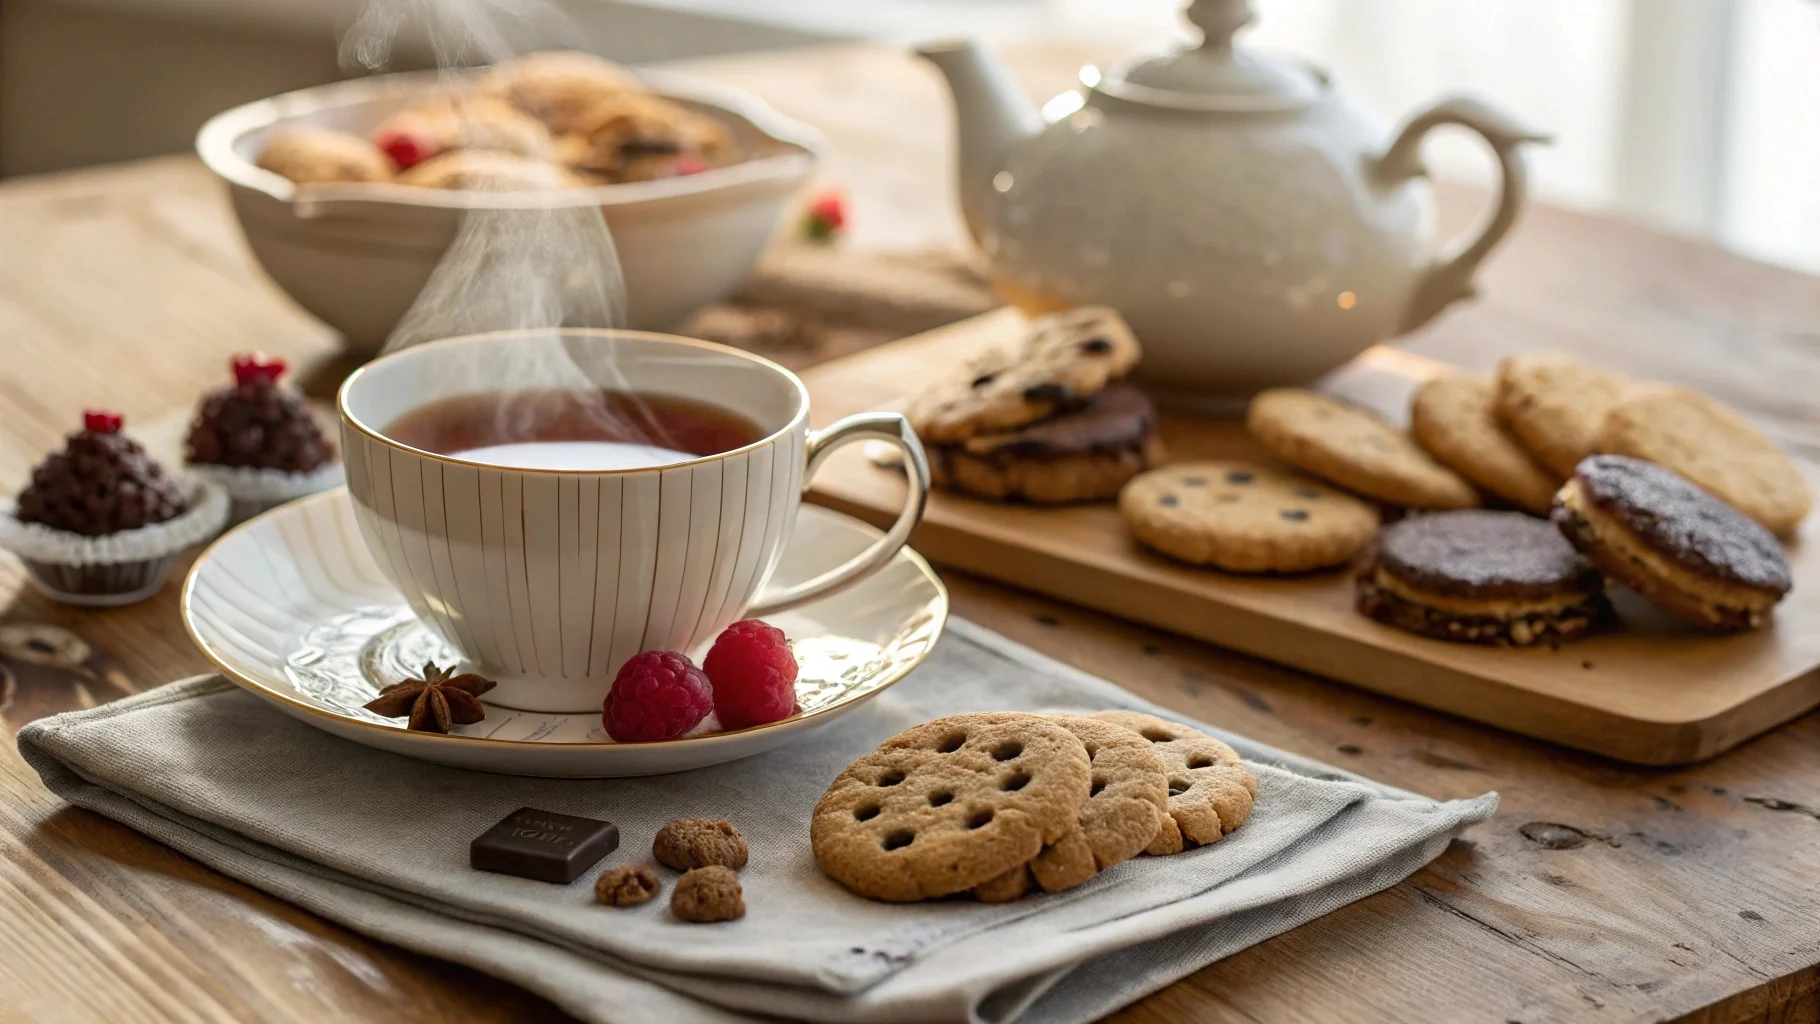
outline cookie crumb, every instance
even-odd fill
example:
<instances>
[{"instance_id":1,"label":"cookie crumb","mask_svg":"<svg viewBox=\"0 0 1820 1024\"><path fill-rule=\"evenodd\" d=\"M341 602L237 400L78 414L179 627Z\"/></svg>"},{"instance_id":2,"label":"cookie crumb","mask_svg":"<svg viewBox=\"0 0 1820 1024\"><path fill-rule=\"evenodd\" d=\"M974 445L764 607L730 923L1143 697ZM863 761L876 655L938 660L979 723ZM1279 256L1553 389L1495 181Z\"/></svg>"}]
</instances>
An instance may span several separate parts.
<instances>
[{"instance_id":1,"label":"cookie crumb","mask_svg":"<svg viewBox=\"0 0 1820 1024\"><path fill-rule=\"evenodd\" d=\"M739 831L727 821L704 819L679 819L663 827L654 838L652 853L659 863L679 871L688 871L710 866L722 866L736 871L747 865L749 853L747 844Z\"/></svg>"},{"instance_id":2,"label":"cookie crumb","mask_svg":"<svg viewBox=\"0 0 1820 1024\"><path fill-rule=\"evenodd\" d=\"M671 901L671 913L680 920L698 923L709 923L743 918L745 911L742 888L737 875L729 868L718 864L687 870L676 884Z\"/></svg>"},{"instance_id":3,"label":"cookie crumb","mask_svg":"<svg viewBox=\"0 0 1820 1024\"><path fill-rule=\"evenodd\" d=\"M613 906L632 906L647 902L656 896L661 889L661 883L655 873L643 865L634 865L614 868L602 873L597 880L595 887L596 898L601 903Z\"/></svg>"}]
</instances>

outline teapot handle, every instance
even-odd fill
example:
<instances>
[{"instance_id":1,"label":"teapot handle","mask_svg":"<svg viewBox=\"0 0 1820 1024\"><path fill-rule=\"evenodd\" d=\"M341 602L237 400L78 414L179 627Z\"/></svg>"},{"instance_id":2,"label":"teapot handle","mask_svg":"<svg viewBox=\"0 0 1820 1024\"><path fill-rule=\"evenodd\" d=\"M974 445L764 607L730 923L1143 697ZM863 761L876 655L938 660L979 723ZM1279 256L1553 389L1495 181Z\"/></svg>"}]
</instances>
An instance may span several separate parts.
<instances>
[{"instance_id":1,"label":"teapot handle","mask_svg":"<svg viewBox=\"0 0 1820 1024\"><path fill-rule=\"evenodd\" d=\"M1515 120L1474 98L1456 97L1443 100L1410 120L1384 154L1374 160L1371 171L1378 186L1386 188L1426 173L1418 155L1421 142L1430 130L1445 125L1460 125L1479 133L1490 145L1499 162L1501 174L1496 208L1476 238L1455 248L1427 269L1418 281L1402 316L1398 333L1405 333L1427 322L1452 303L1476 294L1472 279L1482 261L1513 224L1527 196L1527 171L1519 147L1524 143L1550 141L1550 136L1527 129Z\"/></svg>"}]
</instances>

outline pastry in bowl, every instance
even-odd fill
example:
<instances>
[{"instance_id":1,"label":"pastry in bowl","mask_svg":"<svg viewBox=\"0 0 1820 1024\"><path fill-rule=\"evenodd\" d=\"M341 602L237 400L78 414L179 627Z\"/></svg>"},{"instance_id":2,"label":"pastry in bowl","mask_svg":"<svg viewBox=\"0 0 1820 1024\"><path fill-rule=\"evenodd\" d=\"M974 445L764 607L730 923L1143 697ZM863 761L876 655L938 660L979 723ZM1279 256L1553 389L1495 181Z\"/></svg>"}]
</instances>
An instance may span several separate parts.
<instances>
[{"instance_id":1,"label":"pastry in bowl","mask_svg":"<svg viewBox=\"0 0 1820 1024\"><path fill-rule=\"evenodd\" d=\"M554 132L561 134L585 132L588 110L604 97L627 91L643 91L639 81L630 71L591 54L573 51L546 51L529 54L493 67L481 80L478 91L501 99L543 122Z\"/></svg>"},{"instance_id":2,"label":"pastry in bowl","mask_svg":"<svg viewBox=\"0 0 1820 1024\"><path fill-rule=\"evenodd\" d=\"M373 144L388 156L400 170L407 170L442 153L459 149L495 151L530 157L547 157L553 146L551 135L542 122L498 98L484 95L446 97L409 107L389 117L370 133Z\"/></svg>"},{"instance_id":3,"label":"pastry in bowl","mask_svg":"<svg viewBox=\"0 0 1820 1024\"><path fill-rule=\"evenodd\" d=\"M299 184L390 181L413 187L514 191L577 187L672 178L736 162L741 156L729 127L711 116L648 91L626 70L587 53L543 51L504 63L476 77L447 83L381 121L366 140L344 131L318 127L288 128L276 134L261 155L258 164Z\"/></svg>"},{"instance_id":4,"label":"pastry in bowl","mask_svg":"<svg viewBox=\"0 0 1820 1024\"><path fill-rule=\"evenodd\" d=\"M388 181L393 177L393 166L387 155L369 140L348 132L309 125L293 125L275 131L266 143L256 165L300 184Z\"/></svg>"},{"instance_id":5,"label":"pastry in bowl","mask_svg":"<svg viewBox=\"0 0 1820 1024\"><path fill-rule=\"evenodd\" d=\"M572 187L592 183L556 163L505 153L482 150L456 150L437 156L406 171L396 179L399 184L428 188L491 191L529 191Z\"/></svg>"},{"instance_id":6,"label":"pastry in bowl","mask_svg":"<svg viewBox=\"0 0 1820 1024\"><path fill-rule=\"evenodd\" d=\"M734 154L732 139L726 128L712 118L647 93L623 91L597 101L577 123L582 130L564 138L559 156L568 165L618 181L642 181L693 173L729 162Z\"/></svg>"}]
</instances>

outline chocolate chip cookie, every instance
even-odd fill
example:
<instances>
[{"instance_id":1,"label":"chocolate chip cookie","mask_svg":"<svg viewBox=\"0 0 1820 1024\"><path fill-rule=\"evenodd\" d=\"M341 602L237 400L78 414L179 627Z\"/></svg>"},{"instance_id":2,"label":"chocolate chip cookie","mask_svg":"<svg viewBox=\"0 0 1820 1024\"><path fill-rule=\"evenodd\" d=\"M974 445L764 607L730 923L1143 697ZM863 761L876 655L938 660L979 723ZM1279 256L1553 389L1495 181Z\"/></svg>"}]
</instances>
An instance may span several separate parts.
<instances>
[{"instance_id":1,"label":"chocolate chip cookie","mask_svg":"<svg viewBox=\"0 0 1820 1024\"><path fill-rule=\"evenodd\" d=\"M1088 716L1126 728L1149 742L1168 772L1168 818L1145 851L1153 855L1167 855L1214 842L1242 825L1250 817L1257 791L1256 777L1244 767L1235 751L1225 743L1181 724L1140 712L1116 709L1095 712Z\"/></svg>"},{"instance_id":2,"label":"chocolate chip cookie","mask_svg":"<svg viewBox=\"0 0 1820 1024\"><path fill-rule=\"evenodd\" d=\"M1491 379L1452 373L1426 382L1417 391L1411 404L1411 432L1417 443L1438 460L1484 490L1529 511L1545 516L1550 508L1560 479L1542 468L1496 417L1496 389Z\"/></svg>"},{"instance_id":3,"label":"chocolate chip cookie","mask_svg":"<svg viewBox=\"0 0 1820 1024\"><path fill-rule=\"evenodd\" d=\"M850 765L831 784L812 814L811 845L823 872L858 895L893 902L929 899L969 890L1032 860L1047 846L1072 833L1090 793L1091 764L1082 741L1059 724L1031 714L1003 712L955 715L905 730Z\"/></svg>"},{"instance_id":4,"label":"chocolate chip cookie","mask_svg":"<svg viewBox=\"0 0 1820 1024\"><path fill-rule=\"evenodd\" d=\"M986 352L954 377L937 384L911 401L908 415L921 440L935 444L954 444L975 436L1006 431L1038 421L1084 401L1130 372L1142 355L1136 339L1116 312L1104 307L1082 307L1033 320L1022 343L1014 349Z\"/></svg>"},{"instance_id":5,"label":"chocolate chip cookie","mask_svg":"<svg viewBox=\"0 0 1820 1024\"><path fill-rule=\"evenodd\" d=\"M1478 506L1479 495L1465 479L1433 459L1406 434L1371 411L1315 393L1298 389L1269 389L1255 396L1248 407L1246 423L1251 433L1277 456L1297 467L1363 496L1393 505L1424 509L1448 509Z\"/></svg>"},{"instance_id":6,"label":"chocolate chip cookie","mask_svg":"<svg viewBox=\"0 0 1820 1024\"><path fill-rule=\"evenodd\" d=\"M1603 596L1601 577L1547 521L1512 511L1466 510L1415 517L1387 526L1380 532L1372 561L1357 579L1357 608L1365 615L1413 633L1456 642L1518 646L1555 644L1581 637L1610 620L1611 611Z\"/></svg>"},{"instance_id":7,"label":"chocolate chip cookie","mask_svg":"<svg viewBox=\"0 0 1820 1024\"><path fill-rule=\"evenodd\" d=\"M1623 378L1584 363L1564 353L1543 351L1516 355L1501 361L1496 378L1498 416L1537 461L1561 480L1571 475L1578 461L1595 451L1603 418L1627 386Z\"/></svg>"},{"instance_id":8,"label":"chocolate chip cookie","mask_svg":"<svg viewBox=\"0 0 1820 1024\"><path fill-rule=\"evenodd\" d=\"M1134 478L1120 494L1120 513L1135 538L1145 545L1181 561L1236 572L1302 572L1345 564L1363 549L1379 525L1378 512L1365 502L1308 478L1241 461L1209 461L1171 465Z\"/></svg>"},{"instance_id":9,"label":"chocolate chip cookie","mask_svg":"<svg viewBox=\"0 0 1820 1024\"><path fill-rule=\"evenodd\" d=\"M1611 406L1602 424L1597 445L1599 452L1637 457L1659 464L1700 486L1780 535L1791 536L1810 508L1813 498L1798 466L1776 444L1735 413L1709 397L1682 386L1658 386L1634 391Z\"/></svg>"},{"instance_id":10,"label":"chocolate chip cookie","mask_svg":"<svg viewBox=\"0 0 1820 1024\"><path fill-rule=\"evenodd\" d=\"M1552 520L1593 565L1616 581L1627 584L1652 603L1696 627L1715 632L1736 632L1760 627L1792 585L1791 572L1781 545L1765 527L1686 479L1652 462L1621 455L1597 455L1584 460L1561 492Z\"/></svg>"},{"instance_id":11,"label":"chocolate chip cookie","mask_svg":"<svg viewBox=\"0 0 1820 1024\"><path fill-rule=\"evenodd\" d=\"M955 445L931 445L927 447L933 480L939 486L993 500L1020 500L1044 505L1112 499L1127 480L1160 461L1164 452L1156 435L1157 415L1151 400L1137 386L1120 381L1101 390L1078 409L1009 431L975 436Z\"/></svg>"}]
</instances>

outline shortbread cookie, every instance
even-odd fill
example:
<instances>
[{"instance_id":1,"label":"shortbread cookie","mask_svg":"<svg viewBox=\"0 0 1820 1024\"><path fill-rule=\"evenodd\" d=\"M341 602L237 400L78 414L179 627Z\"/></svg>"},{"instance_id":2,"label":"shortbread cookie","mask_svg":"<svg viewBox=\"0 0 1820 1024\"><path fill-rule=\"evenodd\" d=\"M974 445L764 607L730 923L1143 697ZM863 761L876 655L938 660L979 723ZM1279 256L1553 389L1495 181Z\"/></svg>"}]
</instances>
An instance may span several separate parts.
<instances>
[{"instance_id":1,"label":"shortbread cookie","mask_svg":"<svg viewBox=\"0 0 1820 1024\"><path fill-rule=\"evenodd\" d=\"M860 896L895 902L934 898L968 890L1035 858L1044 848L1072 832L1090 791L1091 766L1083 743L1064 727L1035 715L1004 712L954 715L906 730L854 762L833 781L814 811L810 839L817 861L828 875Z\"/></svg>"},{"instance_id":2,"label":"shortbread cookie","mask_svg":"<svg viewBox=\"0 0 1820 1024\"><path fill-rule=\"evenodd\" d=\"M1165 855L1214 842L1240 826L1250 817L1258 784L1229 745L1183 725L1140 712L1114 709L1095 712L1087 717L1107 721L1133 731L1151 743L1169 773L1169 818L1145 851L1153 855Z\"/></svg>"},{"instance_id":3,"label":"shortbread cookie","mask_svg":"<svg viewBox=\"0 0 1820 1024\"><path fill-rule=\"evenodd\" d=\"M1554 644L1579 638L1610 620L1611 611L1603 596L1601 577L1547 521L1513 511L1462 510L1414 517L1385 527L1379 534L1372 562L1357 579L1357 608L1365 615L1413 633L1459 642L1518 646Z\"/></svg>"},{"instance_id":4,"label":"shortbread cookie","mask_svg":"<svg viewBox=\"0 0 1820 1024\"><path fill-rule=\"evenodd\" d=\"M1426 382L1417 391L1411 404L1411 434L1427 452L1480 488L1529 511L1546 515L1560 480L1543 469L1498 420L1495 410L1496 389L1490 379L1449 373Z\"/></svg>"},{"instance_id":5,"label":"shortbread cookie","mask_svg":"<svg viewBox=\"0 0 1820 1024\"><path fill-rule=\"evenodd\" d=\"M1790 536L1811 507L1812 496L1796 463L1772 441L1725 406L1691 389L1677 386L1659 386L1633 391L1613 405L1605 416L1596 446L1600 452L1637 457L1663 466L1709 491L1779 535Z\"/></svg>"},{"instance_id":6,"label":"shortbread cookie","mask_svg":"<svg viewBox=\"0 0 1820 1024\"><path fill-rule=\"evenodd\" d=\"M1145 545L1180 561L1238 572L1300 572L1341 565L1351 560L1369 541L1380 523L1378 512L1367 503L1311 479L1240 461L1210 461L1172 465L1135 477L1120 494L1120 512L1133 536Z\"/></svg>"},{"instance_id":7,"label":"shortbread cookie","mask_svg":"<svg viewBox=\"0 0 1820 1024\"><path fill-rule=\"evenodd\" d=\"M1149 398L1137 386L1122 382L1109 385L1080 408L1011 431L975 436L957 445L928 445L932 478L937 485L993 500L1022 500L1044 505L1110 499L1129 478L1161 461L1163 449L1156 435L1157 414Z\"/></svg>"},{"instance_id":8,"label":"shortbread cookie","mask_svg":"<svg viewBox=\"0 0 1820 1024\"><path fill-rule=\"evenodd\" d=\"M1584 460L1561 492L1553 517L1555 524L1595 567L1616 581L1629 585L1650 602L1694 626L1716 632L1736 632L1759 627L1792 585L1790 568L1780 543L1765 527L1686 479L1657 464L1622 455L1597 455Z\"/></svg>"},{"instance_id":9,"label":"shortbread cookie","mask_svg":"<svg viewBox=\"0 0 1820 1024\"><path fill-rule=\"evenodd\" d=\"M1041 420L1090 397L1131 371L1142 355L1136 339L1116 312L1104 307L1085 307L1041 317L1031 323L1024 341L1013 350L993 350L978 358L956 377L937 384L911 402L908 415L919 437L926 443L954 444L982 434L1006 431Z\"/></svg>"},{"instance_id":10,"label":"shortbread cookie","mask_svg":"<svg viewBox=\"0 0 1820 1024\"><path fill-rule=\"evenodd\" d=\"M1622 377L1585 364L1563 353L1546 351L1511 356L1500 363L1496 379L1498 416L1536 460L1559 479L1570 477L1579 461L1596 450L1599 430L1609 408L1617 401L1627 384Z\"/></svg>"},{"instance_id":11,"label":"shortbread cookie","mask_svg":"<svg viewBox=\"0 0 1820 1024\"><path fill-rule=\"evenodd\" d=\"M1266 390L1253 398L1247 410L1246 427L1271 451L1289 463L1364 496L1394 505L1426 509L1448 509L1478 506L1480 497L1467 481L1429 456L1406 434L1371 411L1305 390L1281 388Z\"/></svg>"},{"instance_id":12,"label":"shortbread cookie","mask_svg":"<svg viewBox=\"0 0 1820 1024\"><path fill-rule=\"evenodd\" d=\"M989 903L1018 898L1033 886L1055 893L1085 882L1103 870L1143 852L1154 839L1168 813L1168 778L1163 762L1144 738L1116 724L1078 715L1046 715L1078 737L1088 752L1092 775L1088 801L1081 808L1075 830L1047 847L1034 859L975 889L975 896Z\"/></svg>"}]
</instances>

